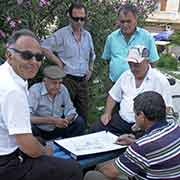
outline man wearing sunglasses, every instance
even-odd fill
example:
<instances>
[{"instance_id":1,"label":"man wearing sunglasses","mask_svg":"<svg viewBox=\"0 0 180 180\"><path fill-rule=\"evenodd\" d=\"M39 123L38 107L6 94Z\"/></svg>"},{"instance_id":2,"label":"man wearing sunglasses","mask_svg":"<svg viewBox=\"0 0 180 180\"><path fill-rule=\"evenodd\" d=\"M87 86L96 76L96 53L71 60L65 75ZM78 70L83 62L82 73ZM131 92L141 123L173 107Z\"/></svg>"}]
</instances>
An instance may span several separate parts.
<instances>
[{"instance_id":1,"label":"man wearing sunglasses","mask_svg":"<svg viewBox=\"0 0 180 180\"><path fill-rule=\"evenodd\" d=\"M0 66L0 110L0 175L1 179L10 179L17 180L21 179L28 180L34 179L38 180L43 179L48 180L52 179L57 180L61 179L66 180L75 179L73 180L81 179L82 175L78 164L73 161L68 161L53 157L51 147L41 145L37 139L32 135L29 108L27 97L28 93L27 88L27 80L33 78L38 71L44 56L43 56L39 41L31 31L27 30L20 30L13 33L7 44L6 61L3 65Z\"/></svg>"},{"instance_id":2,"label":"man wearing sunglasses","mask_svg":"<svg viewBox=\"0 0 180 180\"><path fill-rule=\"evenodd\" d=\"M83 4L77 3L73 3L69 8L68 12L70 24L58 30L51 36L44 40L42 43L44 54L55 63L64 69L66 76L63 82L70 92L71 98L77 110L78 114L82 116L85 120L87 119L88 99L88 81L90 78L93 70L93 66L95 58L95 54L92 39L90 33L83 28L85 21L87 17L87 12L86 8ZM58 56L58 58L53 55L53 50Z\"/></svg>"},{"instance_id":3,"label":"man wearing sunglasses","mask_svg":"<svg viewBox=\"0 0 180 180\"><path fill-rule=\"evenodd\" d=\"M56 65L52 65L44 68L43 72L44 76L43 81L39 83L37 83L30 87L29 92L29 98L28 96L29 101L33 134L36 136L40 137L45 140L51 140L60 137L64 138L76 136L83 135L85 128L85 122L77 113L70 98L67 88L62 84L63 79L65 75L62 69Z\"/></svg>"},{"instance_id":4,"label":"man wearing sunglasses","mask_svg":"<svg viewBox=\"0 0 180 180\"><path fill-rule=\"evenodd\" d=\"M102 59L104 59L109 65L109 77L111 81L111 86L113 81L113 83L115 83L122 73L128 69L129 69L129 66L126 60L128 54L128 50L136 45L141 45L146 47L149 51L149 58L148 60L153 67L156 60L157 61L159 58L153 37L150 34L150 33L145 30L141 28L137 27L137 8L132 5L123 5L119 10L119 16L118 14L117 24L119 28L113 32L108 36L105 44L104 51L102 55Z\"/></svg>"}]
</instances>

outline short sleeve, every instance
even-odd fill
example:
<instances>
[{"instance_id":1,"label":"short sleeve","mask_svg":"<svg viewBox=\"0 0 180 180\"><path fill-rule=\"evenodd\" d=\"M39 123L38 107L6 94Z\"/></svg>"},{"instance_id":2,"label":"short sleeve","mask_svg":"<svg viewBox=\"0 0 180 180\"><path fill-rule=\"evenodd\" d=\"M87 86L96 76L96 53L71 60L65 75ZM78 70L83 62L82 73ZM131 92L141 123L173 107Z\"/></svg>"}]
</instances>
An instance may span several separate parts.
<instances>
[{"instance_id":1,"label":"short sleeve","mask_svg":"<svg viewBox=\"0 0 180 180\"><path fill-rule=\"evenodd\" d=\"M19 134L32 133L31 129L30 118L30 114L28 105L28 101L25 93L17 91L14 90L14 91L9 92L4 99L2 105L2 115L5 123L9 132L9 135Z\"/></svg>"},{"instance_id":2,"label":"short sleeve","mask_svg":"<svg viewBox=\"0 0 180 180\"><path fill-rule=\"evenodd\" d=\"M106 42L105 43L104 50L102 55L102 59L110 61L111 59L111 55L110 42L111 38L110 40L110 36L108 36Z\"/></svg>"}]
</instances>

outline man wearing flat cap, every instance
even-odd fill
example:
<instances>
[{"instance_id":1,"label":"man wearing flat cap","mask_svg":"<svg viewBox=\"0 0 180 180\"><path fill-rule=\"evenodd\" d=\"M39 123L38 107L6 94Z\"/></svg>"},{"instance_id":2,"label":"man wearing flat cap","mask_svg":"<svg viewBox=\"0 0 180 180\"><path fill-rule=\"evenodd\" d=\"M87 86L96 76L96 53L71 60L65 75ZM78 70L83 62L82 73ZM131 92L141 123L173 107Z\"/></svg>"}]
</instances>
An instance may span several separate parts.
<instances>
[{"instance_id":1,"label":"man wearing flat cap","mask_svg":"<svg viewBox=\"0 0 180 180\"><path fill-rule=\"evenodd\" d=\"M45 140L49 140L54 139L60 137L64 138L69 137L81 135L84 133L85 125L84 120L77 114L76 110L73 105L68 92L67 88L62 84L62 80L65 75L63 71L57 66L53 65L44 68L43 73L44 77L42 82L34 84L29 90L29 103L31 115L32 127L33 132L35 136L43 138Z\"/></svg>"},{"instance_id":2,"label":"man wearing flat cap","mask_svg":"<svg viewBox=\"0 0 180 180\"><path fill-rule=\"evenodd\" d=\"M109 96L108 96L104 113L101 117L99 121L95 122L91 127L90 132L95 132L103 130L108 130L115 134L119 135L127 133L132 133L132 127L135 122L135 115L133 111L133 99L139 94L146 91L155 91L162 95L166 103L167 111L172 107L172 100L170 90L170 86L168 81L165 76L155 69L150 66L148 62L149 55L149 51L145 46L137 45L129 50L127 59L130 69L124 72L117 81L114 85L109 92ZM112 113L116 103L120 103L120 107L119 112Z\"/></svg>"}]
</instances>

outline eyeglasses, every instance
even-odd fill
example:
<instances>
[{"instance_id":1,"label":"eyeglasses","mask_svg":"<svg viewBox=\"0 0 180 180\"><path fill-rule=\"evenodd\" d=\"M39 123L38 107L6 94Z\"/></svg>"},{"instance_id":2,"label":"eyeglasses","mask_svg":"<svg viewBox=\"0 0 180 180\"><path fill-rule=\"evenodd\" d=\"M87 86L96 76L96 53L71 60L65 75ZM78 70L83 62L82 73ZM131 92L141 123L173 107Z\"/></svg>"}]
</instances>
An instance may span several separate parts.
<instances>
[{"instance_id":1,"label":"eyeglasses","mask_svg":"<svg viewBox=\"0 0 180 180\"><path fill-rule=\"evenodd\" d=\"M71 16L72 19L77 22L80 20L81 21L85 21L86 17L75 17Z\"/></svg>"},{"instance_id":2,"label":"eyeglasses","mask_svg":"<svg viewBox=\"0 0 180 180\"><path fill-rule=\"evenodd\" d=\"M31 60L34 56L36 60L36 61L40 62L44 60L45 58L45 56L43 54L39 53L35 53L35 54L28 50L22 51L19 50L14 48L8 48L16 52L17 53L19 53L21 57L25 60Z\"/></svg>"},{"instance_id":3,"label":"eyeglasses","mask_svg":"<svg viewBox=\"0 0 180 180\"><path fill-rule=\"evenodd\" d=\"M121 24L128 23L128 24L131 23L131 20L120 20L120 22Z\"/></svg>"}]
</instances>

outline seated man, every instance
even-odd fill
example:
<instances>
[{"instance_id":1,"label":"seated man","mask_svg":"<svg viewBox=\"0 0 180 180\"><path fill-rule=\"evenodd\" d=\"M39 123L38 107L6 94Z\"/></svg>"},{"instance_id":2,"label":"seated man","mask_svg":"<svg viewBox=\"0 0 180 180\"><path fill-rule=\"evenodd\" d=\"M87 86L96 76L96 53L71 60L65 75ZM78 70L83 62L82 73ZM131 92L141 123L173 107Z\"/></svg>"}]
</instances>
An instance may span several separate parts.
<instances>
[{"instance_id":1,"label":"seated man","mask_svg":"<svg viewBox=\"0 0 180 180\"><path fill-rule=\"evenodd\" d=\"M172 106L172 99L171 95L168 81L165 76L155 69L150 66L148 62L149 53L148 49L142 46L137 46L130 49L128 55L128 62L130 69L123 73L114 85L109 92L109 96L108 96L106 104L105 111L100 120L92 125L90 132L95 132L103 130L107 130L117 135L120 135L126 133L130 133L132 132L131 128L135 121L134 117L133 108L133 99L139 94L146 91L155 91L161 94L164 99L166 104L167 110ZM118 113L112 113L115 106L116 102L120 103L120 109Z\"/></svg>"},{"instance_id":2,"label":"seated man","mask_svg":"<svg viewBox=\"0 0 180 180\"><path fill-rule=\"evenodd\" d=\"M46 66L43 72L44 75L43 82L35 84L29 89L29 103L31 114L32 130L34 135L42 138L46 140L54 139L59 137L63 137L63 138L81 135L84 133L85 127L85 123L83 119L77 114L75 109L72 103L67 89L62 83L62 78L65 76L63 71L57 66Z\"/></svg>"},{"instance_id":3,"label":"seated man","mask_svg":"<svg viewBox=\"0 0 180 180\"><path fill-rule=\"evenodd\" d=\"M100 165L98 171L91 171L86 174L84 180L101 180L114 179L123 174L129 177L135 177L135 179L144 179L152 180L156 179L161 180L180 180L180 136L180 126L173 121L166 121L166 106L164 101L162 97L159 93L152 91L147 91L140 94L134 99L134 111L135 115L136 123L140 128L145 130L144 136L137 140L130 134L123 135L118 138L117 143L122 144L130 144L124 154L120 155L117 159L107 162L102 165Z\"/></svg>"}]
</instances>

